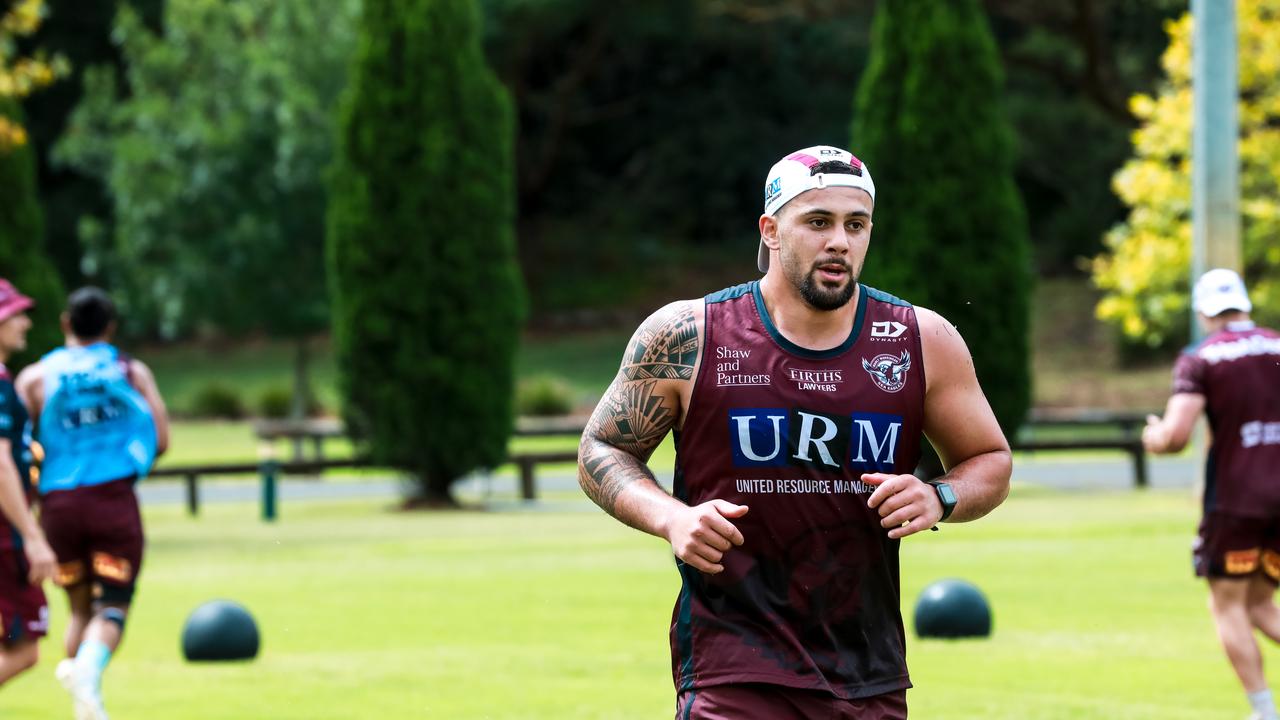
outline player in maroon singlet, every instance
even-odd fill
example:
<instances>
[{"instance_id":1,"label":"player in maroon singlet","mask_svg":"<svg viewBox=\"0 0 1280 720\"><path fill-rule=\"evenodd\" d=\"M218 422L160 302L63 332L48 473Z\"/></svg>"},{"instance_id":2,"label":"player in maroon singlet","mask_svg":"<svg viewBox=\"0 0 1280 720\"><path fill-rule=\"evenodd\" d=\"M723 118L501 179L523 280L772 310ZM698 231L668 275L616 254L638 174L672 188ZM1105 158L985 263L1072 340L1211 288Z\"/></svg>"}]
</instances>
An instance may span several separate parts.
<instances>
[{"instance_id":1,"label":"player in maroon singlet","mask_svg":"<svg viewBox=\"0 0 1280 720\"><path fill-rule=\"evenodd\" d=\"M11 354L25 349L27 333L32 324L25 312L35 304L6 280L0 277L0 685L35 665L38 659L38 640L48 632L48 608L41 584L56 572L56 558L30 508L32 498L31 473L32 452L26 410L14 389L12 377L4 364Z\"/></svg>"},{"instance_id":2,"label":"player in maroon singlet","mask_svg":"<svg viewBox=\"0 0 1280 720\"><path fill-rule=\"evenodd\" d=\"M1255 628L1280 643L1280 611L1273 598L1280 575L1280 333L1256 326L1250 319L1251 304L1242 280L1233 270L1214 269L1201 276L1193 291L1193 307L1207 337L1181 354L1174 369L1173 391L1163 418L1150 417L1143 438L1147 450L1157 453L1178 452L1185 447L1196 419L1205 412L1213 438L1206 469L1203 517L1193 555L1196 576L1207 578L1211 596L1211 609L1221 642L1259 720L1277 720L1275 704L1265 679L1260 652L1253 633Z\"/></svg>"},{"instance_id":3,"label":"player in maroon singlet","mask_svg":"<svg viewBox=\"0 0 1280 720\"><path fill-rule=\"evenodd\" d=\"M678 719L809 718L896 720L907 717L905 635L900 611L899 540L945 521L970 521L986 514L1006 497L1012 462L1007 444L978 384L967 348L955 328L937 314L857 282L870 241L875 188L867 168L846 150L819 145L791 154L773 166L766 181L758 261L763 278L692 300L669 304L644 322L631 340L617 376L592 415L580 445L579 480L585 492L617 520L670 542L683 583L670 626ZM673 493L662 490L645 464L656 445L674 428L677 454ZM929 438L950 471L935 485L914 477L923 434Z\"/></svg>"}]
</instances>

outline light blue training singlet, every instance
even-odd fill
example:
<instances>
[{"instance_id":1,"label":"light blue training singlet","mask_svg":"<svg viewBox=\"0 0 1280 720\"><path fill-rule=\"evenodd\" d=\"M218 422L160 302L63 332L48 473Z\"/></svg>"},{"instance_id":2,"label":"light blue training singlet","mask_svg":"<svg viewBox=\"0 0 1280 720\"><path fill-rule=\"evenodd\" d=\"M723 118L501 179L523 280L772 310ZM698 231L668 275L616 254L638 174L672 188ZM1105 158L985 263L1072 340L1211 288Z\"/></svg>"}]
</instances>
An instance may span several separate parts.
<instances>
[{"instance_id":1,"label":"light blue training singlet","mask_svg":"<svg viewBox=\"0 0 1280 720\"><path fill-rule=\"evenodd\" d=\"M59 348L44 356L44 405L39 422L39 440L45 451L39 485L40 495L127 478L142 478L148 473L156 456L156 429L149 405L145 399L129 382L127 362L115 347L105 342L88 346Z\"/></svg>"}]
</instances>

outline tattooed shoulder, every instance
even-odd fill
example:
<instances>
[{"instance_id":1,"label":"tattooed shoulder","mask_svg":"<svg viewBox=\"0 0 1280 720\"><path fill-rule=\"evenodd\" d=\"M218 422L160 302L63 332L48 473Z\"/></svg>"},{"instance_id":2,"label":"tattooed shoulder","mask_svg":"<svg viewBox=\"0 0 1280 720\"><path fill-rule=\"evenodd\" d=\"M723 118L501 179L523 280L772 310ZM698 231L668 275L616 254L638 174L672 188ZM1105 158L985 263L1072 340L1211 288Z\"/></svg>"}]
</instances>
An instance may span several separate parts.
<instances>
[{"instance_id":1,"label":"tattooed shoulder","mask_svg":"<svg viewBox=\"0 0 1280 720\"><path fill-rule=\"evenodd\" d=\"M622 375L628 380L661 379L692 380L700 349L698 321L694 300L670 304L653 315L637 330L626 351L621 369Z\"/></svg>"},{"instance_id":2,"label":"tattooed shoulder","mask_svg":"<svg viewBox=\"0 0 1280 720\"><path fill-rule=\"evenodd\" d=\"M657 484L645 463L657 446L680 418L679 384L668 381L691 381L699 358L702 309L701 301L684 301L666 306L648 318L635 333L625 352L620 371L601 399L585 429L579 451L579 483L589 497L611 514L618 515L617 498L626 487L637 482Z\"/></svg>"}]
</instances>

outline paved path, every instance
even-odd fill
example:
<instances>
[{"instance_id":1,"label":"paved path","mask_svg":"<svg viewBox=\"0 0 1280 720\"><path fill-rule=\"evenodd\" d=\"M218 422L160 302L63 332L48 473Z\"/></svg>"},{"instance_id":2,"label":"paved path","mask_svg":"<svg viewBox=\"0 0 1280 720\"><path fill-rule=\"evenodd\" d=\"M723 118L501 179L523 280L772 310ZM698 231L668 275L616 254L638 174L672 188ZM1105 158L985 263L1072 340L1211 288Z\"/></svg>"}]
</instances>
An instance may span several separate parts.
<instances>
[{"instance_id":1,"label":"paved path","mask_svg":"<svg viewBox=\"0 0 1280 720\"><path fill-rule=\"evenodd\" d=\"M1102 455L1087 455L1078 459L1063 455L1042 456L1019 454L1015 461L1014 481L1072 491L1123 490L1132 487L1132 467L1127 456L1118 454L1113 458ZM406 488L402 481L394 478L345 475L334 471L323 479L287 477L279 484L278 497L283 506L295 500L377 498L393 499L403 495ZM549 501L527 504L510 499L519 495L514 475L500 474L491 477L475 476L462 480L456 488L459 496L470 500L485 501L494 508L525 507L547 510L574 507L593 508L586 502ZM1201 474L1199 463L1190 457L1149 458L1149 478L1153 488L1191 488L1197 483ZM261 497L258 480L246 478L232 479L209 477L200 481L200 503L255 502ZM186 503L186 492L183 482L165 479L146 481L139 485L140 496L145 504ZM552 466L538 472L538 491L564 491L577 489L577 476L568 468ZM669 488L671 478L668 472L662 480Z\"/></svg>"}]
</instances>

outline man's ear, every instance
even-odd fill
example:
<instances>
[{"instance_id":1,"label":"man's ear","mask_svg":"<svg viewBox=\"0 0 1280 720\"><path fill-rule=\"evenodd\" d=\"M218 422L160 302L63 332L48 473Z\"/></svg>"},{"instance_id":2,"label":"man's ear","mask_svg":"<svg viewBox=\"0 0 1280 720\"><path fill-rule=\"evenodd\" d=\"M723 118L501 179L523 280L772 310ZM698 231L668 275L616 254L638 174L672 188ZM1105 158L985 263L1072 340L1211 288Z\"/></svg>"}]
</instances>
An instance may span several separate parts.
<instances>
[{"instance_id":1,"label":"man's ear","mask_svg":"<svg viewBox=\"0 0 1280 720\"><path fill-rule=\"evenodd\" d=\"M777 218L769 215L761 215L758 222L759 231L761 239L770 250L779 250L779 242L777 237L778 225Z\"/></svg>"}]
</instances>

